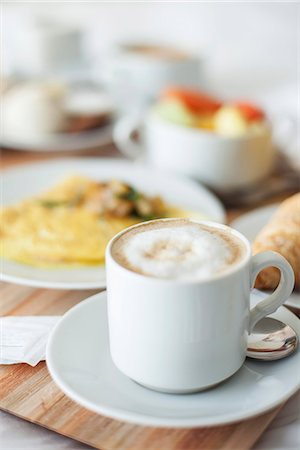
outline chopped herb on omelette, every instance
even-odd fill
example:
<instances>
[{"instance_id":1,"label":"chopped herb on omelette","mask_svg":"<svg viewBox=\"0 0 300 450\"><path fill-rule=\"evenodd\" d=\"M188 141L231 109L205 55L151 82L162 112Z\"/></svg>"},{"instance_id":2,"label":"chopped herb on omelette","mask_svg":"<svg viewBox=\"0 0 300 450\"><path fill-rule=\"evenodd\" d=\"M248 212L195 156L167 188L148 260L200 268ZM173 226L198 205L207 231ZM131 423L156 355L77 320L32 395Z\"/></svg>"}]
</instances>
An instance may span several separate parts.
<instances>
[{"instance_id":1,"label":"chopped herb on omelette","mask_svg":"<svg viewBox=\"0 0 300 450\"><path fill-rule=\"evenodd\" d=\"M150 197L138 191L132 186L117 180L112 180L105 182L99 182L80 176L72 176L58 184L45 194L6 208L1 213L0 237L3 256L16 261L40 267L46 266L69 265L89 265L100 264L104 262L105 249L108 242L116 233L129 226L145 220L164 217L180 217L197 216L181 209L169 206L159 197Z\"/></svg>"}]
</instances>

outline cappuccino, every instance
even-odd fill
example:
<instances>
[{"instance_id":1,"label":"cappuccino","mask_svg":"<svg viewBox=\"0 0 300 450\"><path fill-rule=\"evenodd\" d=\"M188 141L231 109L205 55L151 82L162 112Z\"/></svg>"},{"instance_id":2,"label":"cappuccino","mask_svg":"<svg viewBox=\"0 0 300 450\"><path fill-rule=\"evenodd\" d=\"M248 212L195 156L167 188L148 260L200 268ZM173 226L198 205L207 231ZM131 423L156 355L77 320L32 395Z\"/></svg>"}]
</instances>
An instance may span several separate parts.
<instances>
[{"instance_id":1,"label":"cappuccino","mask_svg":"<svg viewBox=\"0 0 300 450\"><path fill-rule=\"evenodd\" d=\"M228 270L242 259L246 251L244 243L229 229L220 228L183 219L159 220L146 223L128 230L123 233L117 238L112 247L112 255L115 261L127 269L143 275L159 278L185 280L202 280L211 278Z\"/></svg>"}]
</instances>

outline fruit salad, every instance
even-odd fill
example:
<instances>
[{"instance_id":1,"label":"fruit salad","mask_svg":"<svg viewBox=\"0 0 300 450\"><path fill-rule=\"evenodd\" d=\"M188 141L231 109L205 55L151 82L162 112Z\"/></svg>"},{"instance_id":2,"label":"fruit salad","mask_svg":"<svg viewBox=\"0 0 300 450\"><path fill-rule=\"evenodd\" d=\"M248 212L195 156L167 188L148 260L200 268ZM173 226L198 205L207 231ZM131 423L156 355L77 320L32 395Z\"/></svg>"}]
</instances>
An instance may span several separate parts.
<instances>
[{"instance_id":1,"label":"fruit salad","mask_svg":"<svg viewBox=\"0 0 300 450\"><path fill-rule=\"evenodd\" d=\"M164 120L180 125L205 130L227 137L238 137L250 134L258 134L265 131L267 126L264 112L260 108L253 104L246 102L223 102L213 97L198 91L177 87L170 87L162 92L158 102L153 106L153 113L158 117Z\"/></svg>"}]
</instances>

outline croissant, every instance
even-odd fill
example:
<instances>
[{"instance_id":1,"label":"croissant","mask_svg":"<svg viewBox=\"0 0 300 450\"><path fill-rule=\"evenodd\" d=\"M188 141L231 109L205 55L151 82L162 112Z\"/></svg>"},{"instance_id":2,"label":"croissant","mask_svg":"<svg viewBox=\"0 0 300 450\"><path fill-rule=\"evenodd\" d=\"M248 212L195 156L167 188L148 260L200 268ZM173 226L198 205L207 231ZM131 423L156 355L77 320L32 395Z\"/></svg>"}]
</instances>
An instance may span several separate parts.
<instances>
[{"instance_id":1,"label":"croissant","mask_svg":"<svg viewBox=\"0 0 300 450\"><path fill-rule=\"evenodd\" d=\"M295 288L300 289L300 192L289 198L282 203L269 222L261 231L257 236L253 244L253 254L265 251L271 250L279 253L287 259L293 268L295 276ZM262 289L275 289L279 283L280 275L279 270L273 267L270 267L260 272L256 280L255 287Z\"/></svg>"}]
</instances>

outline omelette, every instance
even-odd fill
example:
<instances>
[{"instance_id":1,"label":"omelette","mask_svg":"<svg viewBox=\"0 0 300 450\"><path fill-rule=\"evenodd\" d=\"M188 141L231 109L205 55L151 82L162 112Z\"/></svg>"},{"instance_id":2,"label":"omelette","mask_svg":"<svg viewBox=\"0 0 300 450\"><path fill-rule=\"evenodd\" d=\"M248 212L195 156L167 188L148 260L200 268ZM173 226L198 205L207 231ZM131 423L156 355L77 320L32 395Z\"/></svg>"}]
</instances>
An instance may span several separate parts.
<instances>
[{"instance_id":1,"label":"omelette","mask_svg":"<svg viewBox=\"0 0 300 450\"><path fill-rule=\"evenodd\" d=\"M50 267L82 265L95 265L104 263L105 249L108 242L115 234L131 225L150 219L168 217L185 217L204 218L199 214L191 213L166 204L160 197L150 197L138 191L132 186L118 180L112 180L105 182L100 182L78 175L67 178L42 195L24 201L18 204L7 207L1 211L0 234L1 254L5 258L38 267Z\"/></svg>"}]
</instances>

